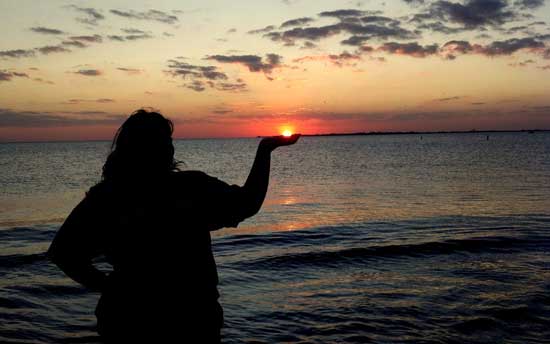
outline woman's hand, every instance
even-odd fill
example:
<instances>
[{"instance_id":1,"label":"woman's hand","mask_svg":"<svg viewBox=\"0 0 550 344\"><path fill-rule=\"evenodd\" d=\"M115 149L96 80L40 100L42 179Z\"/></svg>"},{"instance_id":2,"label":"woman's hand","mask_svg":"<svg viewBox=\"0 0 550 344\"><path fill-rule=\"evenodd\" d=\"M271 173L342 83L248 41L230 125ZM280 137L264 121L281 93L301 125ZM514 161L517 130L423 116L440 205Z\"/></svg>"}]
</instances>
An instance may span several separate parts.
<instances>
[{"instance_id":1,"label":"woman's hand","mask_svg":"<svg viewBox=\"0 0 550 344\"><path fill-rule=\"evenodd\" d=\"M272 151L278 147L283 146L291 145L296 143L300 137L302 135L300 134L294 134L290 136L282 136L284 135L276 136L266 137L262 139L260 143L260 147L267 149L270 151Z\"/></svg>"}]
</instances>

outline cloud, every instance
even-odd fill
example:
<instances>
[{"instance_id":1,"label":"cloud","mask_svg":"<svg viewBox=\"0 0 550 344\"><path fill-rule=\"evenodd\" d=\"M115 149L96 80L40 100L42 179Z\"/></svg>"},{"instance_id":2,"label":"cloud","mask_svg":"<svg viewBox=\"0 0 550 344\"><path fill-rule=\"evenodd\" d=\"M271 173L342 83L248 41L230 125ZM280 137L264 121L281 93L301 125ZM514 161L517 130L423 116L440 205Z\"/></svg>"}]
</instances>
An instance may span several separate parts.
<instances>
[{"instance_id":1,"label":"cloud","mask_svg":"<svg viewBox=\"0 0 550 344\"><path fill-rule=\"evenodd\" d=\"M213 80L224 80L229 79L225 73L219 71L216 66L203 66L193 65L175 60L169 60L167 73L175 77L178 76L184 78L197 78Z\"/></svg>"},{"instance_id":2,"label":"cloud","mask_svg":"<svg viewBox=\"0 0 550 344\"><path fill-rule=\"evenodd\" d=\"M35 128L61 127L72 126L103 125L119 125L124 121L125 117L121 116L97 111L72 112L66 113L70 115L80 115L76 117L72 116L64 116L60 113L25 111L19 111L8 109L0 109L0 127ZM93 117L86 116L82 117L81 115L93 115Z\"/></svg>"},{"instance_id":3,"label":"cloud","mask_svg":"<svg viewBox=\"0 0 550 344\"><path fill-rule=\"evenodd\" d=\"M138 35L128 35L123 38L128 41L133 41L137 40L148 39L153 38L153 36L149 34L142 34Z\"/></svg>"},{"instance_id":4,"label":"cloud","mask_svg":"<svg viewBox=\"0 0 550 344\"><path fill-rule=\"evenodd\" d=\"M0 70L0 82L5 81L10 81L15 77L24 78L37 82L45 84L54 84L54 82L37 77L32 78L29 74L21 72L10 71L6 70ZM29 68L29 70L33 70L34 71L39 70L35 68Z\"/></svg>"},{"instance_id":5,"label":"cloud","mask_svg":"<svg viewBox=\"0 0 550 344\"><path fill-rule=\"evenodd\" d=\"M434 99L434 101L441 102L446 102L456 100L462 99L464 97L460 96L452 96L454 97L450 97Z\"/></svg>"},{"instance_id":6,"label":"cloud","mask_svg":"<svg viewBox=\"0 0 550 344\"><path fill-rule=\"evenodd\" d=\"M255 34L266 33L274 30L276 26L270 25L260 29L251 30L246 33L251 34Z\"/></svg>"},{"instance_id":7,"label":"cloud","mask_svg":"<svg viewBox=\"0 0 550 344\"><path fill-rule=\"evenodd\" d=\"M221 63L228 63L241 64L247 67L250 72L262 72L266 74L270 74L275 68L281 67L282 56L275 54L267 54L265 59L262 59L262 57L255 55L216 55L210 56L205 59L209 60L213 60Z\"/></svg>"},{"instance_id":8,"label":"cloud","mask_svg":"<svg viewBox=\"0 0 550 344\"><path fill-rule=\"evenodd\" d=\"M110 35L107 37L111 40L116 41L121 41L121 42L125 41L125 38L123 36L117 35Z\"/></svg>"},{"instance_id":9,"label":"cloud","mask_svg":"<svg viewBox=\"0 0 550 344\"><path fill-rule=\"evenodd\" d=\"M461 27L451 27L444 24L440 21L434 21L436 22L424 23L420 23L417 27L417 29L422 30L429 30L435 32L449 35L451 34L455 34L463 32L468 30L468 29Z\"/></svg>"},{"instance_id":10,"label":"cloud","mask_svg":"<svg viewBox=\"0 0 550 344\"><path fill-rule=\"evenodd\" d=\"M309 17L301 17L303 18L299 18L286 21L282 23L280 27L283 28L298 26L306 25L314 21L314 19Z\"/></svg>"},{"instance_id":11,"label":"cloud","mask_svg":"<svg viewBox=\"0 0 550 344\"><path fill-rule=\"evenodd\" d=\"M343 19L351 17L359 17L363 15L367 14L367 12L359 10L353 9L339 9L341 10L327 11L319 13L319 16L324 17L334 17L339 19Z\"/></svg>"},{"instance_id":12,"label":"cloud","mask_svg":"<svg viewBox=\"0 0 550 344\"><path fill-rule=\"evenodd\" d=\"M236 82L230 83L232 82L226 82L214 83L210 81L208 82L209 86L219 91L238 92L242 92L247 91L247 86L242 79L237 79Z\"/></svg>"},{"instance_id":13,"label":"cloud","mask_svg":"<svg viewBox=\"0 0 550 344\"><path fill-rule=\"evenodd\" d=\"M114 103L115 101L114 99L108 98L100 98L96 99L70 99L66 102L62 103L64 104L71 105L75 105L85 103Z\"/></svg>"},{"instance_id":14,"label":"cloud","mask_svg":"<svg viewBox=\"0 0 550 344\"><path fill-rule=\"evenodd\" d=\"M502 41L495 41L483 47L477 45L474 50L479 53L489 56L510 55L520 50L527 49L533 50L538 49L542 49L545 45L541 42L531 37L525 38L514 38Z\"/></svg>"},{"instance_id":15,"label":"cloud","mask_svg":"<svg viewBox=\"0 0 550 344\"><path fill-rule=\"evenodd\" d=\"M7 58L5 57L13 58L34 57L36 53L32 50L20 49L16 49L14 50L8 50L0 51L0 57L2 57Z\"/></svg>"},{"instance_id":16,"label":"cloud","mask_svg":"<svg viewBox=\"0 0 550 344\"><path fill-rule=\"evenodd\" d=\"M312 61L324 61L329 62L338 67L349 66L355 66L357 62L363 58L358 54L350 53L345 51L340 54L335 54L312 56L306 56L299 58L293 60L293 62L300 63Z\"/></svg>"},{"instance_id":17,"label":"cloud","mask_svg":"<svg viewBox=\"0 0 550 344\"><path fill-rule=\"evenodd\" d=\"M212 113L217 114L225 114L235 112L231 109L215 109L217 110L212 110Z\"/></svg>"},{"instance_id":18,"label":"cloud","mask_svg":"<svg viewBox=\"0 0 550 344\"><path fill-rule=\"evenodd\" d=\"M438 53L438 45L436 44L424 46L419 45L417 42L407 43L387 42L377 49L386 53L402 55L406 55L419 58L423 58L428 56L433 55Z\"/></svg>"},{"instance_id":19,"label":"cloud","mask_svg":"<svg viewBox=\"0 0 550 344\"><path fill-rule=\"evenodd\" d=\"M246 84L241 79L237 79L236 82L229 82L229 77L215 66L206 66L194 65L176 60L173 59L168 61L168 69L164 71L168 75L186 80L186 82L181 86L198 92L202 92L205 91L207 86L213 89L221 91L242 91L246 90Z\"/></svg>"},{"instance_id":20,"label":"cloud","mask_svg":"<svg viewBox=\"0 0 550 344\"><path fill-rule=\"evenodd\" d=\"M155 21L168 24L174 24L179 21L177 16L166 13L162 11L153 9L146 11L142 12L131 10L126 11L113 9L114 10L109 10L112 14L130 19L143 20L151 21Z\"/></svg>"},{"instance_id":21,"label":"cloud","mask_svg":"<svg viewBox=\"0 0 550 344\"><path fill-rule=\"evenodd\" d=\"M4 70L0 70L0 82L5 81L11 81L13 77L19 77L28 78L29 76L25 73L12 72Z\"/></svg>"},{"instance_id":22,"label":"cloud","mask_svg":"<svg viewBox=\"0 0 550 344\"><path fill-rule=\"evenodd\" d=\"M67 8L71 9L80 13L84 14L84 17L78 17L77 16L76 21L86 24L96 26L100 20L104 20L105 18L103 14L102 14L97 10L93 8L87 8L81 7L74 5L68 5Z\"/></svg>"},{"instance_id":23,"label":"cloud","mask_svg":"<svg viewBox=\"0 0 550 344\"><path fill-rule=\"evenodd\" d=\"M55 84L53 81L47 80L37 77L35 78L34 78L31 80L41 83L48 84L52 85Z\"/></svg>"},{"instance_id":24,"label":"cloud","mask_svg":"<svg viewBox=\"0 0 550 344\"><path fill-rule=\"evenodd\" d=\"M101 70L93 69L83 69L73 72L75 74L79 74L85 76L98 76L103 75L103 72Z\"/></svg>"},{"instance_id":25,"label":"cloud","mask_svg":"<svg viewBox=\"0 0 550 344\"><path fill-rule=\"evenodd\" d=\"M96 35L91 35L73 36L69 37L69 40L62 41L62 45L66 46L70 46L78 48L85 48L89 46L85 43L99 43L103 42L103 39L101 35L95 34Z\"/></svg>"},{"instance_id":26,"label":"cloud","mask_svg":"<svg viewBox=\"0 0 550 344\"><path fill-rule=\"evenodd\" d=\"M489 25L494 26L498 26L520 18L519 14L510 7L507 0L466 0L462 3L441 0L430 3L428 11L414 15L412 21L416 22L420 22L438 20L442 20L460 25L466 29L477 29Z\"/></svg>"},{"instance_id":27,"label":"cloud","mask_svg":"<svg viewBox=\"0 0 550 344\"><path fill-rule=\"evenodd\" d=\"M67 53L72 51L68 49L61 46L42 46L44 47L34 48L37 50L41 53L46 55L54 53Z\"/></svg>"},{"instance_id":28,"label":"cloud","mask_svg":"<svg viewBox=\"0 0 550 344\"><path fill-rule=\"evenodd\" d=\"M188 88L197 92L201 92L205 90L206 89L204 85L206 84L202 81L198 80L192 80L190 83L184 84L184 87Z\"/></svg>"},{"instance_id":29,"label":"cloud","mask_svg":"<svg viewBox=\"0 0 550 344\"><path fill-rule=\"evenodd\" d=\"M151 33L148 31L144 31L139 29L131 28L124 28L120 30L128 34L146 34Z\"/></svg>"},{"instance_id":30,"label":"cloud","mask_svg":"<svg viewBox=\"0 0 550 344\"><path fill-rule=\"evenodd\" d=\"M87 46L87 45L79 41L62 41L61 45L70 46L78 48L86 48Z\"/></svg>"},{"instance_id":31,"label":"cloud","mask_svg":"<svg viewBox=\"0 0 550 344\"><path fill-rule=\"evenodd\" d=\"M92 35L74 36L70 37L70 40L75 41L91 43L101 43L103 40L101 35L95 34L96 35Z\"/></svg>"},{"instance_id":32,"label":"cloud","mask_svg":"<svg viewBox=\"0 0 550 344\"><path fill-rule=\"evenodd\" d=\"M522 61L515 63L510 63L509 66L514 67L525 67L531 64L534 64L535 62L534 60L530 59Z\"/></svg>"},{"instance_id":33,"label":"cloud","mask_svg":"<svg viewBox=\"0 0 550 344\"><path fill-rule=\"evenodd\" d=\"M44 27L32 27L30 30L36 33L47 34L52 35L56 35L65 34L65 32L57 29L48 28Z\"/></svg>"},{"instance_id":34,"label":"cloud","mask_svg":"<svg viewBox=\"0 0 550 344\"><path fill-rule=\"evenodd\" d=\"M140 74L144 71L140 69L131 68L119 67L115 69L125 72L130 75L135 75Z\"/></svg>"},{"instance_id":35,"label":"cloud","mask_svg":"<svg viewBox=\"0 0 550 344\"><path fill-rule=\"evenodd\" d=\"M340 11L323 12L319 15L338 18L341 22L317 27L297 27L287 30L266 33L264 36L276 42L280 42L287 46L291 46L295 45L297 41L303 40L308 41L317 41L331 37L340 34L350 34L351 36L342 41L342 44L349 45L358 46L369 40L373 39L384 40L392 38L397 39L411 39L419 37L417 33L401 27L399 21L385 17L368 15L364 17L359 17L367 12L355 10L338 10Z\"/></svg>"},{"instance_id":36,"label":"cloud","mask_svg":"<svg viewBox=\"0 0 550 344\"><path fill-rule=\"evenodd\" d=\"M522 50L529 50L533 52L542 52L545 47L544 43L532 37L527 37L525 38L513 38L502 41L494 41L486 45L472 44L466 41L450 41L444 44L441 50L441 55L448 59L455 59L457 54L466 54L471 53L480 54L491 57L511 55L516 52Z\"/></svg>"},{"instance_id":37,"label":"cloud","mask_svg":"<svg viewBox=\"0 0 550 344\"><path fill-rule=\"evenodd\" d=\"M535 9L543 6L545 1L546 0L516 0L513 4L521 9Z\"/></svg>"},{"instance_id":38,"label":"cloud","mask_svg":"<svg viewBox=\"0 0 550 344\"><path fill-rule=\"evenodd\" d=\"M145 31L137 29L129 28L125 28L127 29L122 29L120 30L128 34L126 35L109 35L108 38L113 41L117 41L121 42L128 41L133 41L153 38L153 37L149 31Z\"/></svg>"}]
</instances>

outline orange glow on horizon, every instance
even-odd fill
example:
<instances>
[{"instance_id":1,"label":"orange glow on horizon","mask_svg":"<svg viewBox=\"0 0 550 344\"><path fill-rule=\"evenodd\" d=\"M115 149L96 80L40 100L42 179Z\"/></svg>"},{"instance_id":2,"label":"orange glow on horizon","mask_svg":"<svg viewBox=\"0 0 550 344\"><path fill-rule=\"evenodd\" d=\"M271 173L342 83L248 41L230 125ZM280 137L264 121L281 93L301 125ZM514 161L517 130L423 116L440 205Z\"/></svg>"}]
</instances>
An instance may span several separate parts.
<instances>
[{"instance_id":1,"label":"orange glow on horizon","mask_svg":"<svg viewBox=\"0 0 550 344\"><path fill-rule=\"evenodd\" d=\"M290 137L292 134L293 133L289 130L287 129L283 131L282 134L285 137Z\"/></svg>"}]
</instances>

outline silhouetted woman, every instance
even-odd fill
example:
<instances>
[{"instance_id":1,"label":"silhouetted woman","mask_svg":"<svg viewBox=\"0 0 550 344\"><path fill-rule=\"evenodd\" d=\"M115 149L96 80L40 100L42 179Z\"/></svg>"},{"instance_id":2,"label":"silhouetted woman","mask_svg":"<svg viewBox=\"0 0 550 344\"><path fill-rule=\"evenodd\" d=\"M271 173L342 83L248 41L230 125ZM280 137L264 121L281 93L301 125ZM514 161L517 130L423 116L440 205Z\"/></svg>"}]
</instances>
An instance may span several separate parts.
<instances>
[{"instance_id":1,"label":"silhouetted woman","mask_svg":"<svg viewBox=\"0 0 550 344\"><path fill-rule=\"evenodd\" d=\"M219 343L223 316L218 300L216 265L212 254L210 232L225 227L236 227L238 223L258 212L267 193L270 167L270 153L277 147L295 143L300 135L287 138L280 136L261 139L251 171L244 186L231 185L199 171L178 171L172 141L173 124L159 113L140 110L130 116L118 130L103 169L102 181L90 189L86 196L71 213L59 230L49 250L49 256L69 277L91 290L102 294L96 309L98 331L106 342L146 342L155 343L174 342ZM112 266L112 272L107 274L97 269L91 262L103 255Z\"/></svg>"}]
</instances>

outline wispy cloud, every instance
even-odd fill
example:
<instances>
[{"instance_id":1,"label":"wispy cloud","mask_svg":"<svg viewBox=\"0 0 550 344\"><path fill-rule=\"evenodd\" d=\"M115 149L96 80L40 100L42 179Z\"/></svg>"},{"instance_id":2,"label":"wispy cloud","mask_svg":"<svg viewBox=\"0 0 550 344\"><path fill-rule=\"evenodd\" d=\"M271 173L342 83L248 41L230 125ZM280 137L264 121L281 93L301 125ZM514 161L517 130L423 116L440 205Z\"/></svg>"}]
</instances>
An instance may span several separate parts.
<instances>
[{"instance_id":1,"label":"wispy cloud","mask_svg":"<svg viewBox=\"0 0 550 344\"><path fill-rule=\"evenodd\" d=\"M105 16L98 10L93 8L81 7L74 5L69 5L65 7L84 15L81 17L77 17L76 20L81 23L94 26L98 25L98 22L105 19Z\"/></svg>"},{"instance_id":2,"label":"wispy cloud","mask_svg":"<svg viewBox=\"0 0 550 344\"><path fill-rule=\"evenodd\" d=\"M146 11L141 12L133 10L121 10L113 9L109 11L112 14L130 19L143 20L151 21L155 21L168 24L176 24L179 20L176 15L171 15L165 12L158 10L153 9Z\"/></svg>"},{"instance_id":3,"label":"wispy cloud","mask_svg":"<svg viewBox=\"0 0 550 344\"><path fill-rule=\"evenodd\" d=\"M101 70L93 69L82 69L71 73L76 74L77 74L85 76L98 76L103 75L103 72Z\"/></svg>"},{"instance_id":4,"label":"wispy cloud","mask_svg":"<svg viewBox=\"0 0 550 344\"><path fill-rule=\"evenodd\" d=\"M0 110L0 127L35 128L63 127L72 126L105 125L120 125L126 117L98 111L62 112L53 113L51 112L19 111L5 108Z\"/></svg>"},{"instance_id":5,"label":"wispy cloud","mask_svg":"<svg viewBox=\"0 0 550 344\"><path fill-rule=\"evenodd\" d=\"M334 65L339 67L346 66L354 66L362 59L361 55L355 53L351 53L344 51L343 53L337 54L320 55L306 56L294 59L293 62L300 63L312 61L324 61L329 62Z\"/></svg>"},{"instance_id":6,"label":"wispy cloud","mask_svg":"<svg viewBox=\"0 0 550 344\"><path fill-rule=\"evenodd\" d=\"M63 104L70 105L75 105L85 103L103 103L101 104L108 103L114 103L115 101L114 99L110 98L87 99L82 99L74 98L73 99L69 99L67 102L63 102Z\"/></svg>"},{"instance_id":7,"label":"wispy cloud","mask_svg":"<svg viewBox=\"0 0 550 344\"><path fill-rule=\"evenodd\" d=\"M140 74L144 71L142 69L130 68L122 67L118 67L115 69L125 72L130 75L135 75Z\"/></svg>"},{"instance_id":8,"label":"wispy cloud","mask_svg":"<svg viewBox=\"0 0 550 344\"><path fill-rule=\"evenodd\" d=\"M44 27L32 27L30 30L36 33L51 35L58 35L65 34L65 32L61 30L57 29L48 28Z\"/></svg>"},{"instance_id":9,"label":"wispy cloud","mask_svg":"<svg viewBox=\"0 0 550 344\"><path fill-rule=\"evenodd\" d=\"M24 73L14 72L4 70L0 70L0 82L5 81L10 81L15 77L20 77L27 78L29 77L28 74Z\"/></svg>"},{"instance_id":10,"label":"wispy cloud","mask_svg":"<svg viewBox=\"0 0 550 344\"><path fill-rule=\"evenodd\" d=\"M68 49L61 46L44 46L42 47L36 48L36 50L45 55L48 55L54 53L68 53L72 51Z\"/></svg>"},{"instance_id":11,"label":"wispy cloud","mask_svg":"<svg viewBox=\"0 0 550 344\"><path fill-rule=\"evenodd\" d=\"M33 50L29 49L16 49L14 50L8 50L0 51L0 57L5 58L16 58L14 59L20 58L31 57L35 56L35 52Z\"/></svg>"},{"instance_id":12,"label":"wispy cloud","mask_svg":"<svg viewBox=\"0 0 550 344\"><path fill-rule=\"evenodd\" d=\"M168 61L168 69L164 72L173 77L180 78L187 81L181 86L198 92L206 91L207 87L220 91L238 92L245 91L247 88L246 84L243 80L239 79L233 82L229 80L229 77L215 66L206 66L194 65L173 59Z\"/></svg>"},{"instance_id":13,"label":"wispy cloud","mask_svg":"<svg viewBox=\"0 0 550 344\"><path fill-rule=\"evenodd\" d=\"M461 99L464 97L460 96L453 96L451 97L447 97L434 99L434 101L441 102L447 102Z\"/></svg>"}]
</instances>

